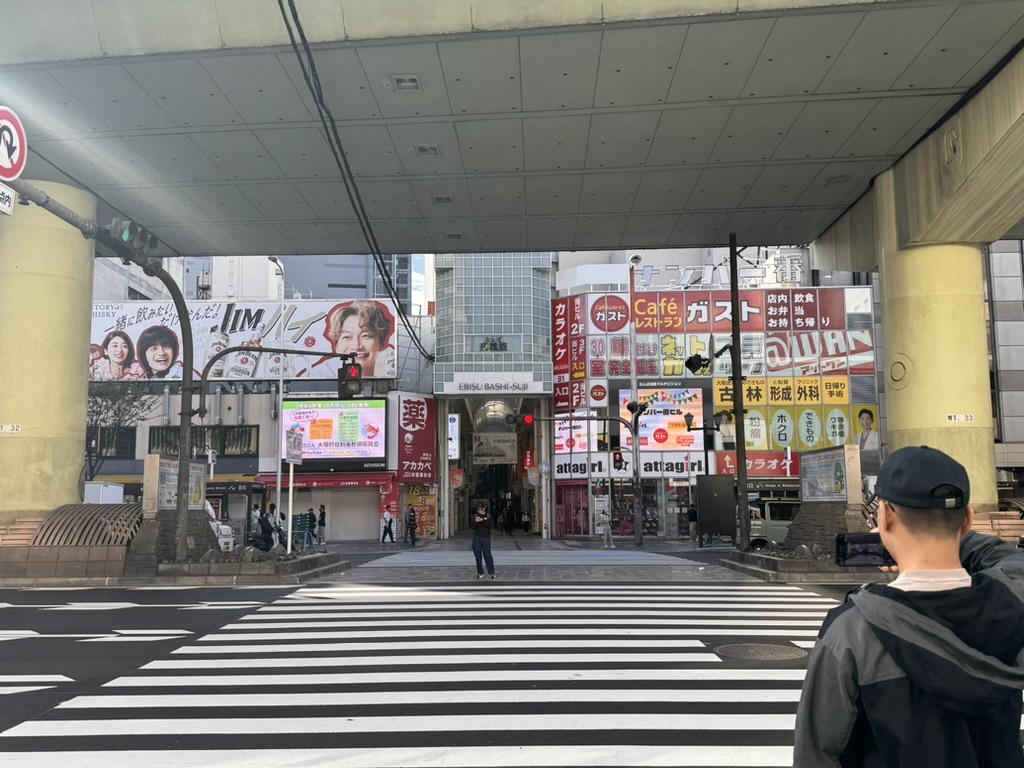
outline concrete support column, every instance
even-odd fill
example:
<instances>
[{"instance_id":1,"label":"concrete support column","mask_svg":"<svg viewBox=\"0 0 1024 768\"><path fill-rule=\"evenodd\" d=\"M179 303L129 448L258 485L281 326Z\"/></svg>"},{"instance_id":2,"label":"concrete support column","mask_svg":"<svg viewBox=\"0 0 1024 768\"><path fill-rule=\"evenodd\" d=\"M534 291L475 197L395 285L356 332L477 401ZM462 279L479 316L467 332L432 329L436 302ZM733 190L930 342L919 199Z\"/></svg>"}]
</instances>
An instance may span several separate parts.
<instances>
[{"instance_id":1,"label":"concrete support column","mask_svg":"<svg viewBox=\"0 0 1024 768\"><path fill-rule=\"evenodd\" d=\"M0 216L0 425L20 425L20 432L0 434L0 522L28 513L43 513L63 504L81 502L79 483L84 463L88 369L94 257L94 241L84 239L80 232L45 210L36 206L15 206L14 216ZM69 186L47 182L31 182L85 218L95 219L96 202L92 195Z\"/></svg>"},{"instance_id":2,"label":"concrete support column","mask_svg":"<svg viewBox=\"0 0 1024 768\"><path fill-rule=\"evenodd\" d=\"M917 247L882 256L881 265L882 321L885 357L884 367L888 452L910 445L927 445L945 451L966 466L971 479L972 505L978 512L988 512L997 508L993 423L984 304L982 249L973 245L938 245Z\"/></svg>"}]
</instances>

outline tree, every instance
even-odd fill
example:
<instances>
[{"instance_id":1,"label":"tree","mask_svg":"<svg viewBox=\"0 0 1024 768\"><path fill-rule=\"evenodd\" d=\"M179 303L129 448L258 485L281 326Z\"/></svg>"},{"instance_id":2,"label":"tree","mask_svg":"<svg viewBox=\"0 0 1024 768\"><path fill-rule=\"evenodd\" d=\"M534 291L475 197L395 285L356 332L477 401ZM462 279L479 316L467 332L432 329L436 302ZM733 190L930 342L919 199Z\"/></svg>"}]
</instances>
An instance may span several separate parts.
<instances>
[{"instance_id":1,"label":"tree","mask_svg":"<svg viewBox=\"0 0 1024 768\"><path fill-rule=\"evenodd\" d=\"M157 409L159 398L151 393L149 383L133 381L123 382L112 381L108 382L89 382L87 413L87 437L85 473L87 480L94 480L106 458L113 454L119 437L125 430L149 419Z\"/></svg>"}]
</instances>

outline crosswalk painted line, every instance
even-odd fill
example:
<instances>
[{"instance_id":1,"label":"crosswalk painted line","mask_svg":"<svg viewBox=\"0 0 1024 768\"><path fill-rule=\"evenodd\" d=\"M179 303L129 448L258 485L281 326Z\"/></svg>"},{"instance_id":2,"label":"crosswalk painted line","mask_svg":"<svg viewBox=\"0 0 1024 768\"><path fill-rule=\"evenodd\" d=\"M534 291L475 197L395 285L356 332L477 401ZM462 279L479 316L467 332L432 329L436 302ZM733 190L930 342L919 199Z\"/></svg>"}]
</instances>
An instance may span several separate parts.
<instances>
[{"instance_id":1,"label":"crosswalk painted line","mask_svg":"<svg viewBox=\"0 0 1024 768\"><path fill-rule=\"evenodd\" d=\"M51 689L59 687L55 684L71 682L71 678L61 675L53 675L41 674L39 675L0 675L0 695L6 695Z\"/></svg>"},{"instance_id":2,"label":"crosswalk painted line","mask_svg":"<svg viewBox=\"0 0 1024 768\"><path fill-rule=\"evenodd\" d=\"M631 550L516 550L494 549L494 558L497 569L517 566L642 565L647 566L656 565L698 567L706 564L701 562L669 555ZM434 567L464 567L468 570L475 570L475 564L471 553L467 551L417 549L409 551L401 551L361 564L360 568Z\"/></svg>"},{"instance_id":3,"label":"crosswalk painted line","mask_svg":"<svg viewBox=\"0 0 1024 768\"><path fill-rule=\"evenodd\" d=\"M0 733L5 766L48 766L58 754L62 764L116 768L144 761L148 768L179 766L288 766L320 763L361 768L376 766L658 766L760 768L792 764L792 734L805 664L732 659L716 652L717 645L744 641L797 647L812 644L825 612L837 602L799 589L722 583L714 585L501 585L429 585L381 589L355 584L304 587L127 674Z\"/></svg>"}]
</instances>

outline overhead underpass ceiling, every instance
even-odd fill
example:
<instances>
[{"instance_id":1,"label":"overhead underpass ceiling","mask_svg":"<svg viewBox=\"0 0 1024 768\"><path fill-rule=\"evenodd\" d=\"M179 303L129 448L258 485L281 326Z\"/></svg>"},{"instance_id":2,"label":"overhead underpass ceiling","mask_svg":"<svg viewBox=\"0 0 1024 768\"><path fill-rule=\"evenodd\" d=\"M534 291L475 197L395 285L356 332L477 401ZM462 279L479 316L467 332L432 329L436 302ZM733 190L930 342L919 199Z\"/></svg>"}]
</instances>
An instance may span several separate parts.
<instances>
[{"instance_id":1,"label":"overhead underpass ceiling","mask_svg":"<svg viewBox=\"0 0 1024 768\"><path fill-rule=\"evenodd\" d=\"M801 244L816 237L1024 38L1024 2L935 2L718 18L315 45L316 65L381 250L393 252L533 251L722 245L734 231L742 244ZM260 48L9 66L0 69L0 101L15 109L26 123L31 152L25 177L85 185L102 200L100 220L122 213L152 229L171 248L186 255L365 253L368 249L291 48Z\"/></svg>"}]
</instances>

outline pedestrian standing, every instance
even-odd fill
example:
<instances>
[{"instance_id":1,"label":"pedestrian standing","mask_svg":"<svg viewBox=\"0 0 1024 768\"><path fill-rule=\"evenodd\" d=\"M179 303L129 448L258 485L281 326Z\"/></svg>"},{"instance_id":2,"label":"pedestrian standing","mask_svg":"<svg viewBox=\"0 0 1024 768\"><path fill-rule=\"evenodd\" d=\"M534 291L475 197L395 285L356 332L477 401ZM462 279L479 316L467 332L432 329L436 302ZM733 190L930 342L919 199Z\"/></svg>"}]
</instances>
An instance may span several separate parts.
<instances>
[{"instance_id":1,"label":"pedestrian standing","mask_svg":"<svg viewBox=\"0 0 1024 768\"><path fill-rule=\"evenodd\" d=\"M698 514L696 506L692 504L688 506L687 515L689 533L689 537L692 542L698 541Z\"/></svg>"},{"instance_id":2,"label":"pedestrian standing","mask_svg":"<svg viewBox=\"0 0 1024 768\"><path fill-rule=\"evenodd\" d=\"M309 540L311 545L315 543L316 539L316 529L317 517L312 506L307 510L308 530Z\"/></svg>"},{"instance_id":3,"label":"pedestrian standing","mask_svg":"<svg viewBox=\"0 0 1024 768\"><path fill-rule=\"evenodd\" d=\"M493 527L493 520L485 506L481 504L477 507L474 519L474 532L472 542L472 550L474 554L478 579L484 578L484 565L485 563L490 578L495 579L495 570L492 556L490 535Z\"/></svg>"},{"instance_id":4,"label":"pedestrian standing","mask_svg":"<svg viewBox=\"0 0 1024 768\"><path fill-rule=\"evenodd\" d=\"M495 528L498 532L503 534L505 531L504 526L505 516L503 510L499 509L497 513L496 520L496 526Z\"/></svg>"},{"instance_id":5,"label":"pedestrian standing","mask_svg":"<svg viewBox=\"0 0 1024 768\"><path fill-rule=\"evenodd\" d=\"M396 543L393 529L395 520L392 517L390 508L385 511L383 517L383 530L381 540L381 544L385 543L386 538L390 537L392 544Z\"/></svg>"},{"instance_id":6,"label":"pedestrian standing","mask_svg":"<svg viewBox=\"0 0 1024 768\"><path fill-rule=\"evenodd\" d=\"M326 510L324 504L319 504L319 513L317 521L317 531L319 544L324 544L326 539Z\"/></svg>"},{"instance_id":7,"label":"pedestrian standing","mask_svg":"<svg viewBox=\"0 0 1024 768\"><path fill-rule=\"evenodd\" d=\"M927 766L931 768L1019 768L1024 765L1021 741L1022 690L1024 686L1024 553L1009 543L971 531L970 484L966 468L945 453L923 446L898 449L887 458L877 475L878 531L882 543L897 564L898 578L886 585L867 584L849 594L844 604L828 613L812 653L797 711L793 767L894 768L898 766Z\"/></svg>"},{"instance_id":8,"label":"pedestrian standing","mask_svg":"<svg viewBox=\"0 0 1024 768\"><path fill-rule=\"evenodd\" d=\"M405 533L403 536L403 542L408 538L410 542L411 546L415 547L417 536L417 516L414 507L410 504L405 514Z\"/></svg>"},{"instance_id":9,"label":"pedestrian standing","mask_svg":"<svg viewBox=\"0 0 1024 768\"><path fill-rule=\"evenodd\" d=\"M600 514L598 522L602 529L602 537L605 549L616 548L613 539L612 534L611 517L607 511L604 511Z\"/></svg>"},{"instance_id":10,"label":"pedestrian standing","mask_svg":"<svg viewBox=\"0 0 1024 768\"><path fill-rule=\"evenodd\" d=\"M523 515L523 531L526 533L531 533L531 521L530 516L528 511L524 510Z\"/></svg>"}]
</instances>

